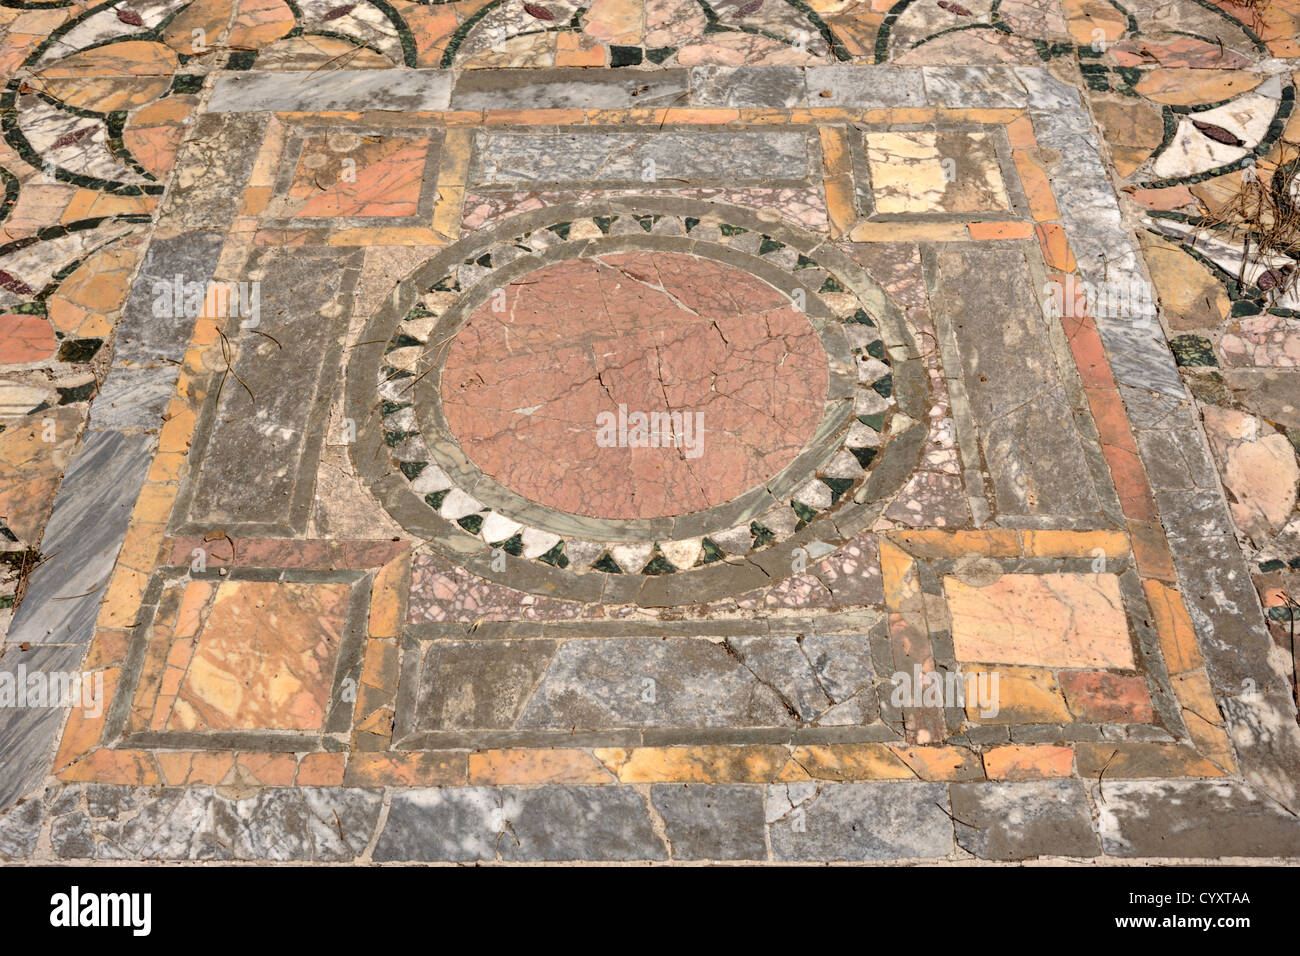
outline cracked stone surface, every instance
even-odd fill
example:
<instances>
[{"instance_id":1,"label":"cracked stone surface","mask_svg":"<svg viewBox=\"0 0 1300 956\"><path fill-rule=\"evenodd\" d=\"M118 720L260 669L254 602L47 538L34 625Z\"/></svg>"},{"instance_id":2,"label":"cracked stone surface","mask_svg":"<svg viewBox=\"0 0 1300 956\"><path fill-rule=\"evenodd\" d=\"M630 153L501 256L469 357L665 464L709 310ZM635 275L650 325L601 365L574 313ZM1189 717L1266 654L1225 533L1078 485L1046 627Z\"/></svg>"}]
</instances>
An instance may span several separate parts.
<instances>
[{"instance_id":1,"label":"cracked stone surface","mask_svg":"<svg viewBox=\"0 0 1300 956\"><path fill-rule=\"evenodd\" d=\"M706 509L726 502L784 469L806 444L821 417L826 395L827 359L805 317L792 307L789 296L738 270L709 260L673 254L628 253L560 263L525 275L504 289L504 298L478 308L452 342L442 374L443 405L451 429L468 456L489 475L529 499L566 512L603 518L651 518ZM592 476L581 483L568 480L579 468ZM605 432L592 427L605 418Z\"/></svg>"},{"instance_id":2,"label":"cracked stone surface","mask_svg":"<svg viewBox=\"0 0 1300 956\"><path fill-rule=\"evenodd\" d=\"M646 0L341 4L172 0L99 6L59 2L0 6L0 767L0 859L47 862L985 863L1044 859L1089 863L1300 859L1300 753L1294 636L1300 598L1300 238L1287 230L1300 181L1298 0L944 3ZM1243 216L1263 199L1277 208L1269 223Z\"/></svg>"}]
</instances>

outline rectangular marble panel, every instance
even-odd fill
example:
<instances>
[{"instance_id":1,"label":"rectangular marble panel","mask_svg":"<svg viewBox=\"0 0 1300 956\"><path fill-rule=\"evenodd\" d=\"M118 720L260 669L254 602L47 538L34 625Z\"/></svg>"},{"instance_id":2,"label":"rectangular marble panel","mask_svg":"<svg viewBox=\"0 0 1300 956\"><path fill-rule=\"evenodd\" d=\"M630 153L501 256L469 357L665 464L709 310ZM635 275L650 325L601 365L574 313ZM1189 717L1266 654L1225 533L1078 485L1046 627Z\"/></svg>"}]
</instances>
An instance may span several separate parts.
<instances>
[{"instance_id":1,"label":"rectangular marble panel","mask_svg":"<svg viewBox=\"0 0 1300 956\"><path fill-rule=\"evenodd\" d=\"M963 375L987 472L992 481L998 511L1005 515L1063 515L1096 516L1101 509L1043 313L1038 303L1044 291L1036 288L1023 252L1017 247L986 247L965 244L943 247L935 256L935 307L942 321L950 326L959 351L961 369L946 369L948 375Z\"/></svg>"},{"instance_id":2,"label":"rectangular marble panel","mask_svg":"<svg viewBox=\"0 0 1300 956\"><path fill-rule=\"evenodd\" d=\"M450 72L430 70L358 70L318 71L307 72L231 72L218 75L207 109L211 112L375 110L419 111L447 109L452 81Z\"/></svg>"},{"instance_id":3,"label":"rectangular marble panel","mask_svg":"<svg viewBox=\"0 0 1300 956\"><path fill-rule=\"evenodd\" d=\"M226 331L233 348L231 373L215 372L193 445L190 482L183 487L176 515L187 516L191 531L214 527L288 534L302 529L310 503L330 393L348 314L345 303L355 283L360 259L356 252L272 248L257 251L245 273L260 284L260 321L254 328L241 328L244 320L232 317Z\"/></svg>"},{"instance_id":4,"label":"rectangular marble panel","mask_svg":"<svg viewBox=\"0 0 1300 956\"><path fill-rule=\"evenodd\" d=\"M803 132L785 131L709 132L705 131L595 132L580 131L545 133L487 130L478 134L476 166L479 184L492 185L556 182L587 183L621 183L679 185L681 181L735 184L747 182L804 181L809 177L808 139Z\"/></svg>"}]
</instances>

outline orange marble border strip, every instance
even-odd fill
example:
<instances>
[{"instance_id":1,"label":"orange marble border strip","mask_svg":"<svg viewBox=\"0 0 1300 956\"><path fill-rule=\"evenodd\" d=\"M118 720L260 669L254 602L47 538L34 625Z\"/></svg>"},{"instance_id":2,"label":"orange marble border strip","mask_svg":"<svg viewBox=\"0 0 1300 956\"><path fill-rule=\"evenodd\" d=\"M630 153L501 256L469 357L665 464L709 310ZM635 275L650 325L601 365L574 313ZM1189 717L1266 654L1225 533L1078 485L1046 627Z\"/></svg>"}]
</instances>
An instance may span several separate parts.
<instances>
[{"instance_id":1,"label":"orange marble border strip","mask_svg":"<svg viewBox=\"0 0 1300 956\"><path fill-rule=\"evenodd\" d=\"M893 658L891 663L895 671L911 674L916 666L924 673L933 673L936 665L930 636L931 628L927 612L926 597L921 591L914 558L886 538L878 542L889 635ZM924 745L941 743L948 735L945 713L942 707L903 707L904 726L909 743Z\"/></svg>"},{"instance_id":2,"label":"orange marble border strip","mask_svg":"<svg viewBox=\"0 0 1300 956\"><path fill-rule=\"evenodd\" d=\"M1098 433L1098 438L1127 523L1132 551L1160 640L1162 653L1183 712L1183 720L1198 752L1194 761L1188 758L1188 776L1204 775L1199 762L1207 762L1221 772L1233 772L1237 763L1196 640L1183 596L1177 589L1173 562L1147 473L1139 455L1136 440L1095 321L1082 307L1082 298L1066 293L1071 305L1060 318ZM1052 280L1066 291L1079 281L1077 263L1060 222L1042 222L1034 229Z\"/></svg>"}]
</instances>

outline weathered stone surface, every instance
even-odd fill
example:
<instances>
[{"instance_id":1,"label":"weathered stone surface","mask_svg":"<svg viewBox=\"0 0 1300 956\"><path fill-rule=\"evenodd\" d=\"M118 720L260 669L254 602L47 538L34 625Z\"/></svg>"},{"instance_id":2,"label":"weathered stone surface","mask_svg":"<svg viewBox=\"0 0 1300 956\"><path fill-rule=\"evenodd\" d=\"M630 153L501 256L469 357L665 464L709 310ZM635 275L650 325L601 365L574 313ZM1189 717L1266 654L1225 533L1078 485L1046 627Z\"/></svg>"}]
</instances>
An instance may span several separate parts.
<instances>
[{"instance_id":1,"label":"weathered stone surface","mask_svg":"<svg viewBox=\"0 0 1300 956\"><path fill-rule=\"evenodd\" d=\"M60 701L56 706L49 706L48 701L43 705L0 707L0 754L4 754L4 772L0 776L0 809L29 794L38 786L48 771L58 733L67 717L67 711ZM9 674L16 688L19 674L30 676L39 672L47 679L54 675L79 673L85 650L81 644L35 645L25 652L18 643L6 644L0 663L0 674Z\"/></svg>"},{"instance_id":2,"label":"weathered stone surface","mask_svg":"<svg viewBox=\"0 0 1300 956\"><path fill-rule=\"evenodd\" d=\"M926 91L920 73L915 70L905 70L889 67L865 73L858 69L846 66L817 66L805 70L808 106L833 106L875 108L919 106L924 104ZM829 91L830 96L824 96L822 91Z\"/></svg>"},{"instance_id":3,"label":"weathered stone surface","mask_svg":"<svg viewBox=\"0 0 1300 956\"><path fill-rule=\"evenodd\" d=\"M452 109L606 109L624 107L660 107L682 103L688 91L688 76L684 70L668 70L651 73L599 73L581 70L537 70L523 78L509 73L472 70L461 74L451 95Z\"/></svg>"},{"instance_id":4,"label":"weathered stone surface","mask_svg":"<svg viewBox=\"0 0 1300 956\"><path fill-rule=\"evenodd\" d=\"M1020 860L1041 856L1067 856L1090 857L1098 855L1101 846L1091 824L1091 814L1082 783L1068 780L1045 780L1019 783L958 783L951 786L952 814L956 821L956 839L960 846L981 859Z\"/></svg>"},{"instance_id":5,"label":"weathered stone surface","mask_svg":"<svg viewBox=\"0 0 1300 956\"><path fill-rule=\"evenodd\" d=\"M520 720L520 726L565 728L656 727L788 726L816 719L855 697L869 715L875 703L858 696L873 678L864 636L806 636L799 644L794 637L728 638L725 643L691 638L625 638L567 642L560 648ZM841 707L831 722L859 722L853 707Z\"/></svg>"},{"instance_id":6,"label":"weathered stone surface","mask_svg":"<svg viewBox=\"0 0 1300 956\"><path fill-rule=\"evenodd\" d=\"M435 643L427 650L421 675L421 687L412 726L418 730L461 728L507 728L514 727L555 652L553 641L456 641Z\"/></svg>"},{"instance_id":7,"label":"weathered stone surface","mask_svg":"<svg viewBox=\"0 0 1300 956\"><path fill-rule=\"evenodd\" d=\"M231 336L236 352L231 373L215 404L210 437L201 451L200 467L188 509L189 520L202 523L254 523L276 526L300 526L305 520L329 394L327 365L337 354L345 326L343 300L355 282L356 254L272 249L253 257L248 272L260 282L260 324Z\"/></svg>"},{"instance_id":8,"label":"weathered stone surface","mask_svg":"<svg viewBox=\"0 0 1300 956\"><path fill-rule=\"evenodd\" d=\"M208 788L150 790L92 785L85 789L88 811L74 810L54 815L51 840L56 855L64 858L214 860L255 860L345 862L356 859L367 846L379 815L382 794L375 791L338 788L271 788L243 798L224 796Z\"/></svg>"},{"instance_id":9,"label":"weathered stone surface","mask_svg":"<svg viewBox=\"0 0 1300 956\"><path fill-rule=\"evenodd\" d=\"M1061 382L1034 287L1024 257L1018 251L975 247L940 251L937 260L937 307L944 311L955 332L975 420L992 478L999 510L1005 514L1095 514L1101 508L1089 476L1082 445ZM1002 307L990 310L981 303L1000 302Z\"/></svg>"},{"instance_id":10,"label":"weathered stone surface","mask_svg":"<svg viewBox=\"0 0 1300 956\"><path fill-rule=\"evenodd\" d=\"M9 631L9 642L85 644L91 639L94 620L149 463L150 436L128 436L113 432L90 432L66 474L42 542L42 552L51 556L29 576L26 594Z\"/></svg>"},{"instance_id":11,"label":"weathered stone surface","mask_svg":"<svg viewBox=\"0 0 1300 956\"><path fill-rule=\"evenodd\" d=\"M1258 596L1252 584L1237 542L1229 532L1181 537L1172 542L1176 559L1182 558L1178 566L1180 587L1196 630L1211 678L1216 686L1241 689L1247 680L1258 683L1261 676L1272 672L1267 662L1268 640L1263 628Z\"/></svg>"},{"instance_id":12,"label":"weathered stone surface","mask_svg":"<svg viewBox=\"0 0 1300 956\"><path fill-rule=\"evenodd\" d=\"M691 101L698 106L742 108L789 108L802 102L805 95L804 71L792 68L770 67L731 67L707 66L691 68L690 73Z\"/></svg>"},{"instance_id":13,"label":"weathered stone surface","mask_svg":"<svg viewBox=\"0 0 1300 956\"><path fill-rule=\"evenodd\" d=\"M221 233L202 232L187 234L172 238L158 238L151 243L115 331L113 354L115 364L126 364L134 367L159 364L167 359L173 365L181 359L189 342L197 315L187 315L175 300L175 282L178 276L183 284L194 283L205 289L216 268L216 260L226 239Z\"/></svg>"},{"instance_id":14,"label":"weathered stone surface","mask_svg":"<svg viewBox=\"0 0 1300 956\"><path fill-rule=\"evenodd\" d=\"M502 859L526 861L601 859L609 860L664 859L666 854L662 841L653 833L644 799L635 791L619 787L555 787L521 792L517 804L504 803L518 842L512 847L503 840Z\"/></svg>"},{"instance_id":15,"label":"weathered stone surface","mask_svg":"<svg viewBox=\"0 0 1300 956\"><path fill-rule=\"evenodd\" d=\"M912 783L844 784L809 784L772 785L767 791L767 816L773 855L776 860L834 860L857 861L903 858L945 857L953 851L953 825L947 813L947 797L944 785Z\"/></svg>"},{"instance_id":16,"label":"weathered stone surface","mask_svg":"<svg viewBox=\"0 0 1300 956\"><path fill-rule=\"evenodd\" d=\"M167 365L113 368L104 382L91 409L91 426L99 431L138 432L158 428L162 422L162 417L175 393L178 370L176 365Z\"/></svg>"},{"instance_id":17,"label":"weathered stone surface","mask_svg":"<svg viewBox=\"0 0 1300 956\"><path fill-rule=\"evenodd\" d=\"M157 238L150 246L117 325L113 348L113 364L92 407L91 428L127 431L157 429L173 395L181 361L193 331L197 314L189 314L175 300L176 284L196 284L206 290L225 238L218 233L192 233L173 238Z\"/></svg>"},{"instance_id":18,"label":"weathered stone surface","mask_svg":"<svg viewBox=\"0 0 1300 956\"><path fill-rule=\"evenodd\" d=\"M282 73L238 72L219 75L207 108L213 113L240 113L259 111L303 111L392 109L413 111L446 109L450 103L451 75L445 71L389 70L340 71L319 70L306 74L294 72Z\"/></svg>"},{"instance_id":19,"label":"weathered stone surface","mask_svg":"<svg viewBox=\"0 0 1300 956\"><path fill-rule=\"evenodd\" d=\"M675 860L765 860L763 790L757 786L682 784L651 787L651 800L655 810L664 821L666 838Z\"/></svg>"},{"instance_id":20,"label":"weathered stone surface","mask_svg":"<svg viewBox=\"0 0 1300 956\"><path fill-rule=\"evenodd\" d=\"M23 859L31 856L36 848L41 826L45 818L45 809L41 799L30 799L0 815L0 859Z\"/></svg>"},{"instance_id":21,"label":"weathered stone surface","mask_svg":"<svg viewBox=\"0 0 1300 956\"><path fill-rule=\"evenodd\" d=\"M1122 384L1138 387L1180 398L1186 394L1167 341L1153 318L1140 320L1135 316L1115 319L1106 317L1096 318L1096 323L1106 349L1115 379Z\"/></svg>"},{"instance_id":22,"label":"weathered stone surface","mask_svg":"<svg viewBox=\"0 0 1300 956\"><path fill-rule=\"evenodd\" d=\"M1097 796L1098 825L1106 854L1123 857L1215 858L1229 856L1260 857L1283 857L1300 855L1300 821L1271 799L1236 781L1109 781L1104 784L1104 796Z\"/></svg>"},{"instance_id":23,"label":"weathered stone surface","mask_svg":"<svg viewBox=\"0 0 1300 956\"><path fill-rule=\"evenodd\" d=\"M1179 489L1214 490L1219 479L1197 422L1197 412L1189 403L1143 389L1121 387L1120 393L1133 425L1140 456L1152 487L1164 491Z\"/></svg>"},{"instance_id":24,"label":"weathered stone surface","mask_svg":"<svg viewBox=\"0 0 1300 956\"><path fill-rule=\"evenodd\" d=\"M186 150L180 154L160 217L167 223L169 232L209 231L228 227L238 208L265 130L265 118L246 114L203 114L194 122L192 151Z\"/></svg>"},{"instance_id":25,"label":"weathered stone surface","mask_svg":"<svg viewBox=\"0 0 1300 956\"><path fill-rule=\"evenodd\" d=\"M1021 80L1009 67L980 67L942 66L944 67L922 67L927 97L932 104L956 108L1008 108L1023 107L1029 103L1029 97Z\"/></svg>"},{"instance_id":26,"label":"weathered stone surface","mask_svg":"<svg viewBox=\"0 0 1300 956\"><path fill-rule=\"evenodd\" d=\"M1251 369L1223 369L1223 377L1235 400L1258 415L1284 426L1289 430L1300 430L1300 403L1295 399L1300 393L1300 370L1278 369L1259 370Z\"/></svg>"},{"instance_id":27,"label":"weathered stone surface","mask_svg":"<svg viewBox=\"0 0 1300 956\"><path fill-rule=\"evenodd\" d=\"M804 180L809 174L807 135L798 131L711 132L684 130L633 132L580 131L551 133L486 130L479 135L478 148L483 164L479 182L490 185L525 184L550 182L589 183L721 182L728 184L777 180Z\"/></svg>"},{"instance_id":28,"label":"weathered stone surface","mask_svg":"<svg viewBox=\"0 0 1300 956\"><path fill-rule=\"evenodd\" d=\"M395 792L386 823L373 852L376 861L465 861L501 859L525 861L608 860L661 860L668 856L662 842L653 833L644 799L632 788L612 787L544 787L530 790L465 788Z\"/></svg>"}]
</instances>

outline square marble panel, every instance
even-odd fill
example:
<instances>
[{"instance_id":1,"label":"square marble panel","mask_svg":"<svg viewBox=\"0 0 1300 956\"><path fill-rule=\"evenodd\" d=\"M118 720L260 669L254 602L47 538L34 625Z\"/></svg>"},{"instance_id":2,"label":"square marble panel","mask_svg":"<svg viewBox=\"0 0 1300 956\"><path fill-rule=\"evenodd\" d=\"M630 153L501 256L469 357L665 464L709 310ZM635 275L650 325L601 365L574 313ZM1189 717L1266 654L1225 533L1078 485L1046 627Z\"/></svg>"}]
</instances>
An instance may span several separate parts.
<instances>
[{"instance_id":1,"label":"square marble panel","mask_svg":"<svg viewBox=\"0 0 1300 956\"><path fill-rule=\"evenodd\" d=\"M942 130L866 132L864 137L875 207L878 214L975 213L1010 211L1011 204L999 164L995 143L989 133L976 131Z\"/></svg>"}]
</instances>

